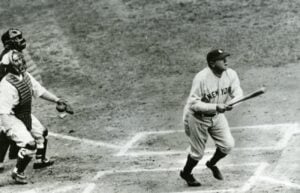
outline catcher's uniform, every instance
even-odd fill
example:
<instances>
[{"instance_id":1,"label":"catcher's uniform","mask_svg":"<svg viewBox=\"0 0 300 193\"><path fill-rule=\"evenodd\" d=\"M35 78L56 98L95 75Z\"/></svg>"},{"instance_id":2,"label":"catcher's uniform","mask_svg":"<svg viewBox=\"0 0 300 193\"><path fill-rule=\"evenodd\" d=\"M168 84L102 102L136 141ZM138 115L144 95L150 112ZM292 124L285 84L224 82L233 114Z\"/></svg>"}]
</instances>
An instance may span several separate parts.
<instances>
[{"instance_id":1,"label":"catcher's uniform","mask_svg":"<svg viewBox=\"0 0 300 193\"><path fill-rule=\"evenodd\" d=\"M18 89L4 78L8 75L6 75L2 80L0 83L0 114L4 114L12 116L15 118L8 120L9 124L13 126L16 124L16 128L17 127L18 121L12 121L12 119L18 119L13 116L16 112L13 110L20 101L20 97ZM31 135L34 137L38 148L43 148L44 146L44 139L43 135L46 129L39 121L36 117L31 114L32 126L30 130ZM32 93L34 97L40 97L47 90L36 81L30 74L26 72L26 76L28 76L32 85ZM5 128L5 125L2 126Z\"/></svg>"},{"instance_id":2,"label":"catcher's uniform","mask_svg":"<svg viewBox=\"0 0 300 193\"><path fill-rule=\"evenodd\" d=\"M47 130L33 114L31 115L32 119L32 127L33 129L31 131L32 136L35 138L37 145L38 148L43 148L45 139L44 138L44 134L47 133ZM24 49L25 55L24 53L27 67L27 72L34 77L35 81L41 82L41 78L40 73L36 65L32 60L29 54ZM3 68L4 67L9 64L9 58L11 54L12 50L4 50L1 54L1 59L0 66L1 64ZM0 76L0 81L6 74L5 70L3 73L2 71L2 76L1 78ZM17 104L18 100L17 100L13 102L15 103L13 104ZM44 89L41 85L41 90L45 90ZM1 76L1 72L0 75ZM1 126L1 122L0 124Z\"/></svg>"},{"instance_id":3,"label":"catcher's uniform","mask_svg":"<svg viewBox=\"0 0 300 193\"><path fill-rule=\"evenodd\" d=\"M35 142L29 130L31 129L31 119L27 116L30 115L31 107L31 103L32 93L27 89L32 87L32 84L30 84L30 75L26 75L23 77L18 77L9 73L4 77L0 83L0 114L2 126L1 128L8 138L15 142L18 147L26 147L26 145ZM20 93L21 98L17 97L15 95L15 91L18 96ZM16 111L12 111L13 108ZM36 95L40 93L36 93Z\"/></svg>"},{"instance_id":4,"label":"catcher's uniform","mask_svg":"<svg viewBox=\"0 0 300 193\"><path fill-rule=\"evenodd\" d=\"M216 108L217 104L226 104L231 100L235 100L239 98L244 94L240 86L240 82L237 73L233 70L229 68L225 71L223 73L221 77L216 76L208 66L195 76L187 102L184 109L183 118L185 132L189 138L190 148L190 156L196 160L200 160L203 156L206 142L209 134L215 142L216 145L222 152L228 154L234 145L234 141L226 118L224 113L217 113Z\"/></svg>"}]
</instances>

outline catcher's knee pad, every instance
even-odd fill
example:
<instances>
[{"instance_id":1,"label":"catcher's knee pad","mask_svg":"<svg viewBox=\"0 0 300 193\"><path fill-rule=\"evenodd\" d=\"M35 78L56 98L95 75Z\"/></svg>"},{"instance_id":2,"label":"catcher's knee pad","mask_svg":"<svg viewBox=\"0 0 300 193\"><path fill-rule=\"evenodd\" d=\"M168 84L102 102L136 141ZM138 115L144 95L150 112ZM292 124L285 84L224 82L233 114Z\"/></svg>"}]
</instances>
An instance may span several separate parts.
<instances>
[{"instance_id":1,"label":"catcher's knee pad","mask_svg":"<svg viewBox=\"0 0 300 193\"><path fill-rule=\"evenodd\" d=\"M34 141L30 141L32 142L27 143L25 147L26 149L30 150L34 150L38 147L36 147L36 142Z\"/></svg>"},{"instance_id":2,"label":"catcher's knee pad","mask_svg":"<svg viewBox=\"0 0 300 193\"><path fill-rule=\"evenodd\" d=\"M27 157L33 157L35 155L36 151L36 144L34 141L32 142L27 143L25 147L21 148L18 153L18 157L22 158Z\"/></svg>"}]
</instances>

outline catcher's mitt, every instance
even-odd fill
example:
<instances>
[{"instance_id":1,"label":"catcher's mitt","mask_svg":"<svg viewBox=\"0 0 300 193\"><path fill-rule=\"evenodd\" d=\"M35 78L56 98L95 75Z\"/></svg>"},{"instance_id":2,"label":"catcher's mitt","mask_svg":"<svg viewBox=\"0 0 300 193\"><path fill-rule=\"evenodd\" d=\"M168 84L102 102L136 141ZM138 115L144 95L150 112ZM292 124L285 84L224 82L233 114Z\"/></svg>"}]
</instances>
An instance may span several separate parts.
<instances>
[{"instance_id":1,"label":"catcher's mitt","mask_svg":"<svg viewBox=\"0 0 300 193\"><path fill-rule=\"evenodd\" d=\"M60 99L57 103L56 108L58 112L66 112L70 114L74 114L74 112L72 108L67 102L68 101L66 101L62 99Z\"/></svg>"}]
</instances>

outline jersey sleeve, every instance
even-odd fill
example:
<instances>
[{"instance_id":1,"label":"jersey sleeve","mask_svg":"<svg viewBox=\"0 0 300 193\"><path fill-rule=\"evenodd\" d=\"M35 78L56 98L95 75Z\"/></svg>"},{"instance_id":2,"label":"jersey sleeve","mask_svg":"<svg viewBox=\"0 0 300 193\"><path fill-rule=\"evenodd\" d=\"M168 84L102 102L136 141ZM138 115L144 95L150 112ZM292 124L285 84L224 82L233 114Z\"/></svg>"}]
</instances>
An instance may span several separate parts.
<instances>
[{"instance_id":1,"label":"jersey sleeve","mask_svg":"<svg viewBox=\"0 0 300 193\"><path fill-rule=\"evenodd\" d=\"M212 103L209 103L202 101L203 95L204 97L203 86L203 82L200 78L196 76L193 81L193 82L189 99L190 107L191 110L195 112L210 113L215 113L216 111L216 104Z\"/></svg>"},{"instance_id":2,"label":"jersey sleeve","mask_svg":"<svg viewBox=\"0 0 300 193\"><path fill-rule=\"evenodd\" d=\"M33 96L37 98L44 94L47 91L46 88L43 87L31 74L27 72L28 76L29 75L32 85L33 92Z\"/></svg>"}]
</instances>

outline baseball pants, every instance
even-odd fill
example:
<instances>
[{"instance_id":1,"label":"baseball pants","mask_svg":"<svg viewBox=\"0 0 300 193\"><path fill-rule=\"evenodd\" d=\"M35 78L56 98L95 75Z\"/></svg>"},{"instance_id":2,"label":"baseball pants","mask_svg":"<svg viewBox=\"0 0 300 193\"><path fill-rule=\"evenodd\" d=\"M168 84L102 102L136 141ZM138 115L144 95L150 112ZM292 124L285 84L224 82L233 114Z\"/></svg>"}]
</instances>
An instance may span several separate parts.
<instances>
[{"instance_id":1,"label":"baseball pants","mask_svg":"<svg viewBox=\"0 0 300 193\"><path fill-rule=\"evenodd\" d=\"M0 116L1 117L2 131L6 136L8 139L14 142L15 142L18 147L26 147L27 144L34 142L34 139L21 120L20 120L13 115L8 115L4 116Z\"/></svg>"},{"instance_id":2,"label":"baseball pants","mask_svg":"<svg viewBox=\"0 0 300 193\"><path fill-rule=\"evenodd\" d=\"M228 123L227 119L223 113L218 114L212 117L203 116L199 117L199 116L195 117L191 112L184 120L184 126L187 137L188 135L190 147L189 148L189 152L192 158L196 160L200 160L203 157L206 144L209 134L213 140L214 140L215 144L223 153L227 154L231 151L234 146L234 139L231 133Z\"/></svg>"}]
</instances>

